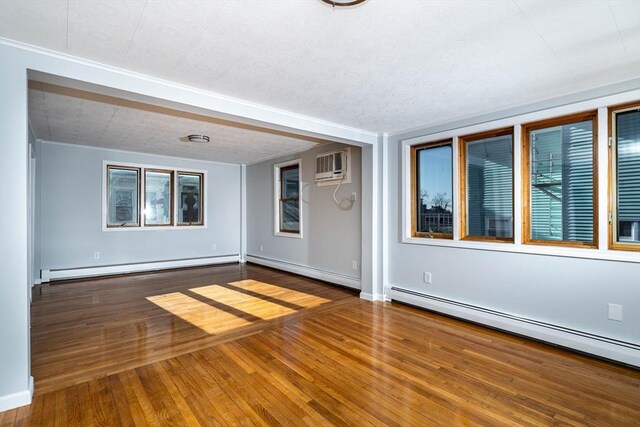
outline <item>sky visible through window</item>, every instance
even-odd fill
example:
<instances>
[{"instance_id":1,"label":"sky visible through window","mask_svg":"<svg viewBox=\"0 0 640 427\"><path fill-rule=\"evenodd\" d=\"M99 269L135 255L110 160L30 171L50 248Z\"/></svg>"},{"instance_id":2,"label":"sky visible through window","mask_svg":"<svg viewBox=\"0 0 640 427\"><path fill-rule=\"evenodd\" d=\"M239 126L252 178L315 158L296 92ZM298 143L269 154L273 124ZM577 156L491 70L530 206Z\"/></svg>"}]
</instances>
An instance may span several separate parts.
<instances>
[{"instance_id":1,"label":"sky visible through window","mask_svg":"<svg viewBox=\"0 0 640 427\"><path fill-rule=\"evenodd\" d=\"M452 190L452 147L448 145L438 147L425 149L418 151L419 177L419 195L423 198L426 193L427 208L432 208L432 199L439 194L444 194L449 201L448 210L451 210Z\"/></svg>"}]
</instances>

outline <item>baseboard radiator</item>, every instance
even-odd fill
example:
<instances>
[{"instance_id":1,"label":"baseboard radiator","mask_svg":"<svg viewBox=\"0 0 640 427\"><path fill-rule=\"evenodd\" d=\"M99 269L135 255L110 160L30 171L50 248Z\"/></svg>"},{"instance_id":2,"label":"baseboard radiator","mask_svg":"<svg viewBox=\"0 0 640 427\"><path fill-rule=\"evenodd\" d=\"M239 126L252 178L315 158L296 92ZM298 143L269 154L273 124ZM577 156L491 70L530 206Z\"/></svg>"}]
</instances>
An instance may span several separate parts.
<instances>
[{"instance_id":1,"label":"baseboard radiator","mask_svg":"<svg viewBox=\"0 0 640 427\"><path fill-rule=\"evenodd\" d=\"M247 262L261 265L281 270L324 281L355 289L361 289L361 282L360 278L345 275L289 262L261 256L247 254L245 258Z\"/></svg>"},{"instance_id":2,"label":"baseboard radiator","mask_svg":"<svg viewBox=\"0 0 640 427\"><path fill-rule=\"evenodd\" d=\"M520 316L431 295L396 286L392 286L386 290L389 299L431 310L498 329L590 354L632 366L640 369L640 344L616 339Z\"/></svg>"},{"instance_id":3,"label":"baseboard radiator","mask_svg":"<svg viewBox=\"0 0 640 427\"><path fill-rule=\"evenodd\" d=\"M86 267L65 269L59 269L41 270L41 282L46 283L51 281L95 277L122 274L153 271L169 269L210 265L239 262L240 258L238 254L237 254L210 257L203 257L149 262Z\"/></svg>"}]
</instances>

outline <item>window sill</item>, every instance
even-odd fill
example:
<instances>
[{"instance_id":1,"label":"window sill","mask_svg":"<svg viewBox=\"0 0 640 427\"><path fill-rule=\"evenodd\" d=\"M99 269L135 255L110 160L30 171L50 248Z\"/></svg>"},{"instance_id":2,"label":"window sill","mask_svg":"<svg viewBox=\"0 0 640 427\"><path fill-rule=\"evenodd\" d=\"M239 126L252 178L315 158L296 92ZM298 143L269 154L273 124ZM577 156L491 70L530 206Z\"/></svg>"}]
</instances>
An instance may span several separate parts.
<instances>
[{"instance_id":1,"label":"window sill","mask_svg":"<svg viewBox=\"0 0 640 427\"><path fill-rule=\"evenodd\" d=\"M489 242L467 241L453 240L430 238L404 237L401 243L408 244L443 247L500 252L504 252L551 256L556 256L600 260L605 260L627 262L640 263L640 254L629 252L623 252L607 250L601 250L593 248L578 248L556 247L516 244L505 244L505 242Z\"/></svg>"},{"instance_id":2,"label":"window sill","mask_svg":"<svg viewBox=\"0 0 640 427\"><path fill-rule=\"evenodd\" d=\"M140 227L103 227L102 232L111 232L140 231L151 231L174 230L179 230L202 229L207 229L206 225L180 226L151 226Z\"/></svg>"},{"instance_id":3,"label":"window sill","mask_svg":"<svg viewBox=\"0 0 640 427\"><path fill-rule=\"evenodd\" d=\"M610 250L615 250L622 251L633 252L637 253L640 252L640 245L636 244L628 244L617 242L615 243L610 244Z\"/></svg>"},{"instance_id":4,"label":"window sill","mask_svg":"<svg viewBox=\"0 0 640 427\"><path fill-rule=\"evenodd\" d=\"M293 233L279 232L275 232L274 234L275 236L291 238L302 239L302 234L300 233Z\"/></svg>"}]
</instances>

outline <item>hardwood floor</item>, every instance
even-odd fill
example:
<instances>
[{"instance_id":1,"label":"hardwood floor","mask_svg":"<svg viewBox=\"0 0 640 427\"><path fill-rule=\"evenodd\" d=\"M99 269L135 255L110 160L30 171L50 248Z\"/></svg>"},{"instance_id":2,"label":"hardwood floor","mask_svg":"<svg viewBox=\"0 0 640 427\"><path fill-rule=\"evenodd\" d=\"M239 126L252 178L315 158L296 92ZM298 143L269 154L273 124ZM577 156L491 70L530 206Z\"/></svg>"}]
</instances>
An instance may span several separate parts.
<instances>
[{"instance_id":1,"label":"hardwood floor","mask_svg":"<svg viewBox=\"0 0 640 427\"><path fill-rule=\"evenodd\" d=\"M335 303L355 297L353 292L255 266L242 267L235 264L218 266L51 285L43 288L41 294L34 296L32 306L32 374L36 380L36 392L41 393L161 360L232 339L260 332L263 328L276 326L286 318L302 316L325 309L328 302Z\"/></svg>"},{"instance_id":2,"label":"hardwood floor","mask_svg":"<svg viewBox=\"0 0 640 427\"><path fill-rule=\"evenodd\" d=\"M34 298L32 310L32 361L37 390L32 405L0 414L0 426L15 425L423 425L574 425L639 426L640 414L640 372L535 342L401 305L363 301L350 291L261 267L231 265L71 283L49 286Z\"/></svg>"}]
</instances>

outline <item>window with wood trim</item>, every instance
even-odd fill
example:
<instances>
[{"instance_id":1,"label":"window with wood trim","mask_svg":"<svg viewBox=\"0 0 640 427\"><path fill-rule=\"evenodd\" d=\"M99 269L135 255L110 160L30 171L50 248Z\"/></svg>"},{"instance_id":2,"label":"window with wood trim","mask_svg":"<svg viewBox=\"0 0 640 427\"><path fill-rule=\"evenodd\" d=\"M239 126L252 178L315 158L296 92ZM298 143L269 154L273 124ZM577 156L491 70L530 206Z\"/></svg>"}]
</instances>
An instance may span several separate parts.
<instances>
[{"instance_id":1,"label":"window with wood trim","mask_svg":"<svg viewBox=\"0 0 640 427\"><path fill-rule=\"evenodd\" d=\"M301 237L301 217L300 194L300 160L283 163L275 166L276 186L276 199L277 203L276 216L276 234L278 234Z\"/></svg>"},{"instance_id":2,"label":"window with wood trim","mask_svg":"<svg viewBox=\"0 0 640 427\"><path fill-rule=\"evenodd\" d=\"M106 224L108 228L121 227L140 227L140 222L139 202L140 198L140 180L141 172L140 168L108 165L106 175Z\"/></svg>"},{"instance_id":3,"label":"window with wood trim","mask_svg":"<svg viewBox=\"0 0 640 427\"><path fill-rule=\"evenodd\" d=\"M447 140L411 146L412 211L412 236L449 239L453 239L453 227L454 219L452 201L453 190L452 163L452 140Z\"/></svg>"},{"instance_id":4,"label":"window with wood trim","mask_svg":"<svg viewBox=\"0 0 640 427\"><path fill-rule=\"evenodd\" d=\"M177 195L178 199L177 222L177 226L198 226L204 224L204 177L202 173L177 171Z\"/></svg>"},{"instance_id":5,"label":"window with wood trim","mask_svg":"<svg viewBox=\"0 0 640 427\"><path fill-rule=\"evenodd\" d=\"M174 175L173 171L168 170L150 169L145 169L144 214L144 222L145 226L172 226L173 224Z\"/></svg>"},{"instance_id":6,"label":"window with wood trim","mask_svg":"<svg viewBox=\"0 0 640 427\"><path fill-rule=\"evenodd\" d=\"M598 232L597 227L597 111L583 113L526 124L522 128L523 239L523 243L583 247L597 247Z\"/></svg>"},{"instance_id":7,"label":"window with wood trim","mask_svg":"<svg viewBox=\"0 0 640 427\"><path fill-rule=\"evenodd\" d=\"M609 234L610 238L609 245L611 249L640 251L640 100L632 103L609 108L610 184L609 199Z\"/></svg>"},{"instance_id":8,"label":"window with wood trim","mask_svg":"<svg viewBox=\"0 0 640 427\"><path fill-rule=\"evenodd\" d=\"M466 136L459 138L460 178L459 182L460 194L459 212L461 212L460 237L467 240L513 241L513 128L503 129Z\"/></svg>"},{"instance_id":9,"label":"window with wood trim","mask_svg":"<svg viewBox=\"0 0 640 427\"><path fill-rule=\"evenodd\" d=\"M103 189L103 231L127 230L150 230L164 227L174 229L178 226L205 226L204 197L204 185L206 172L133 164L111 164L103 162L105 177Z\"/></svg>"}]
</instances>

